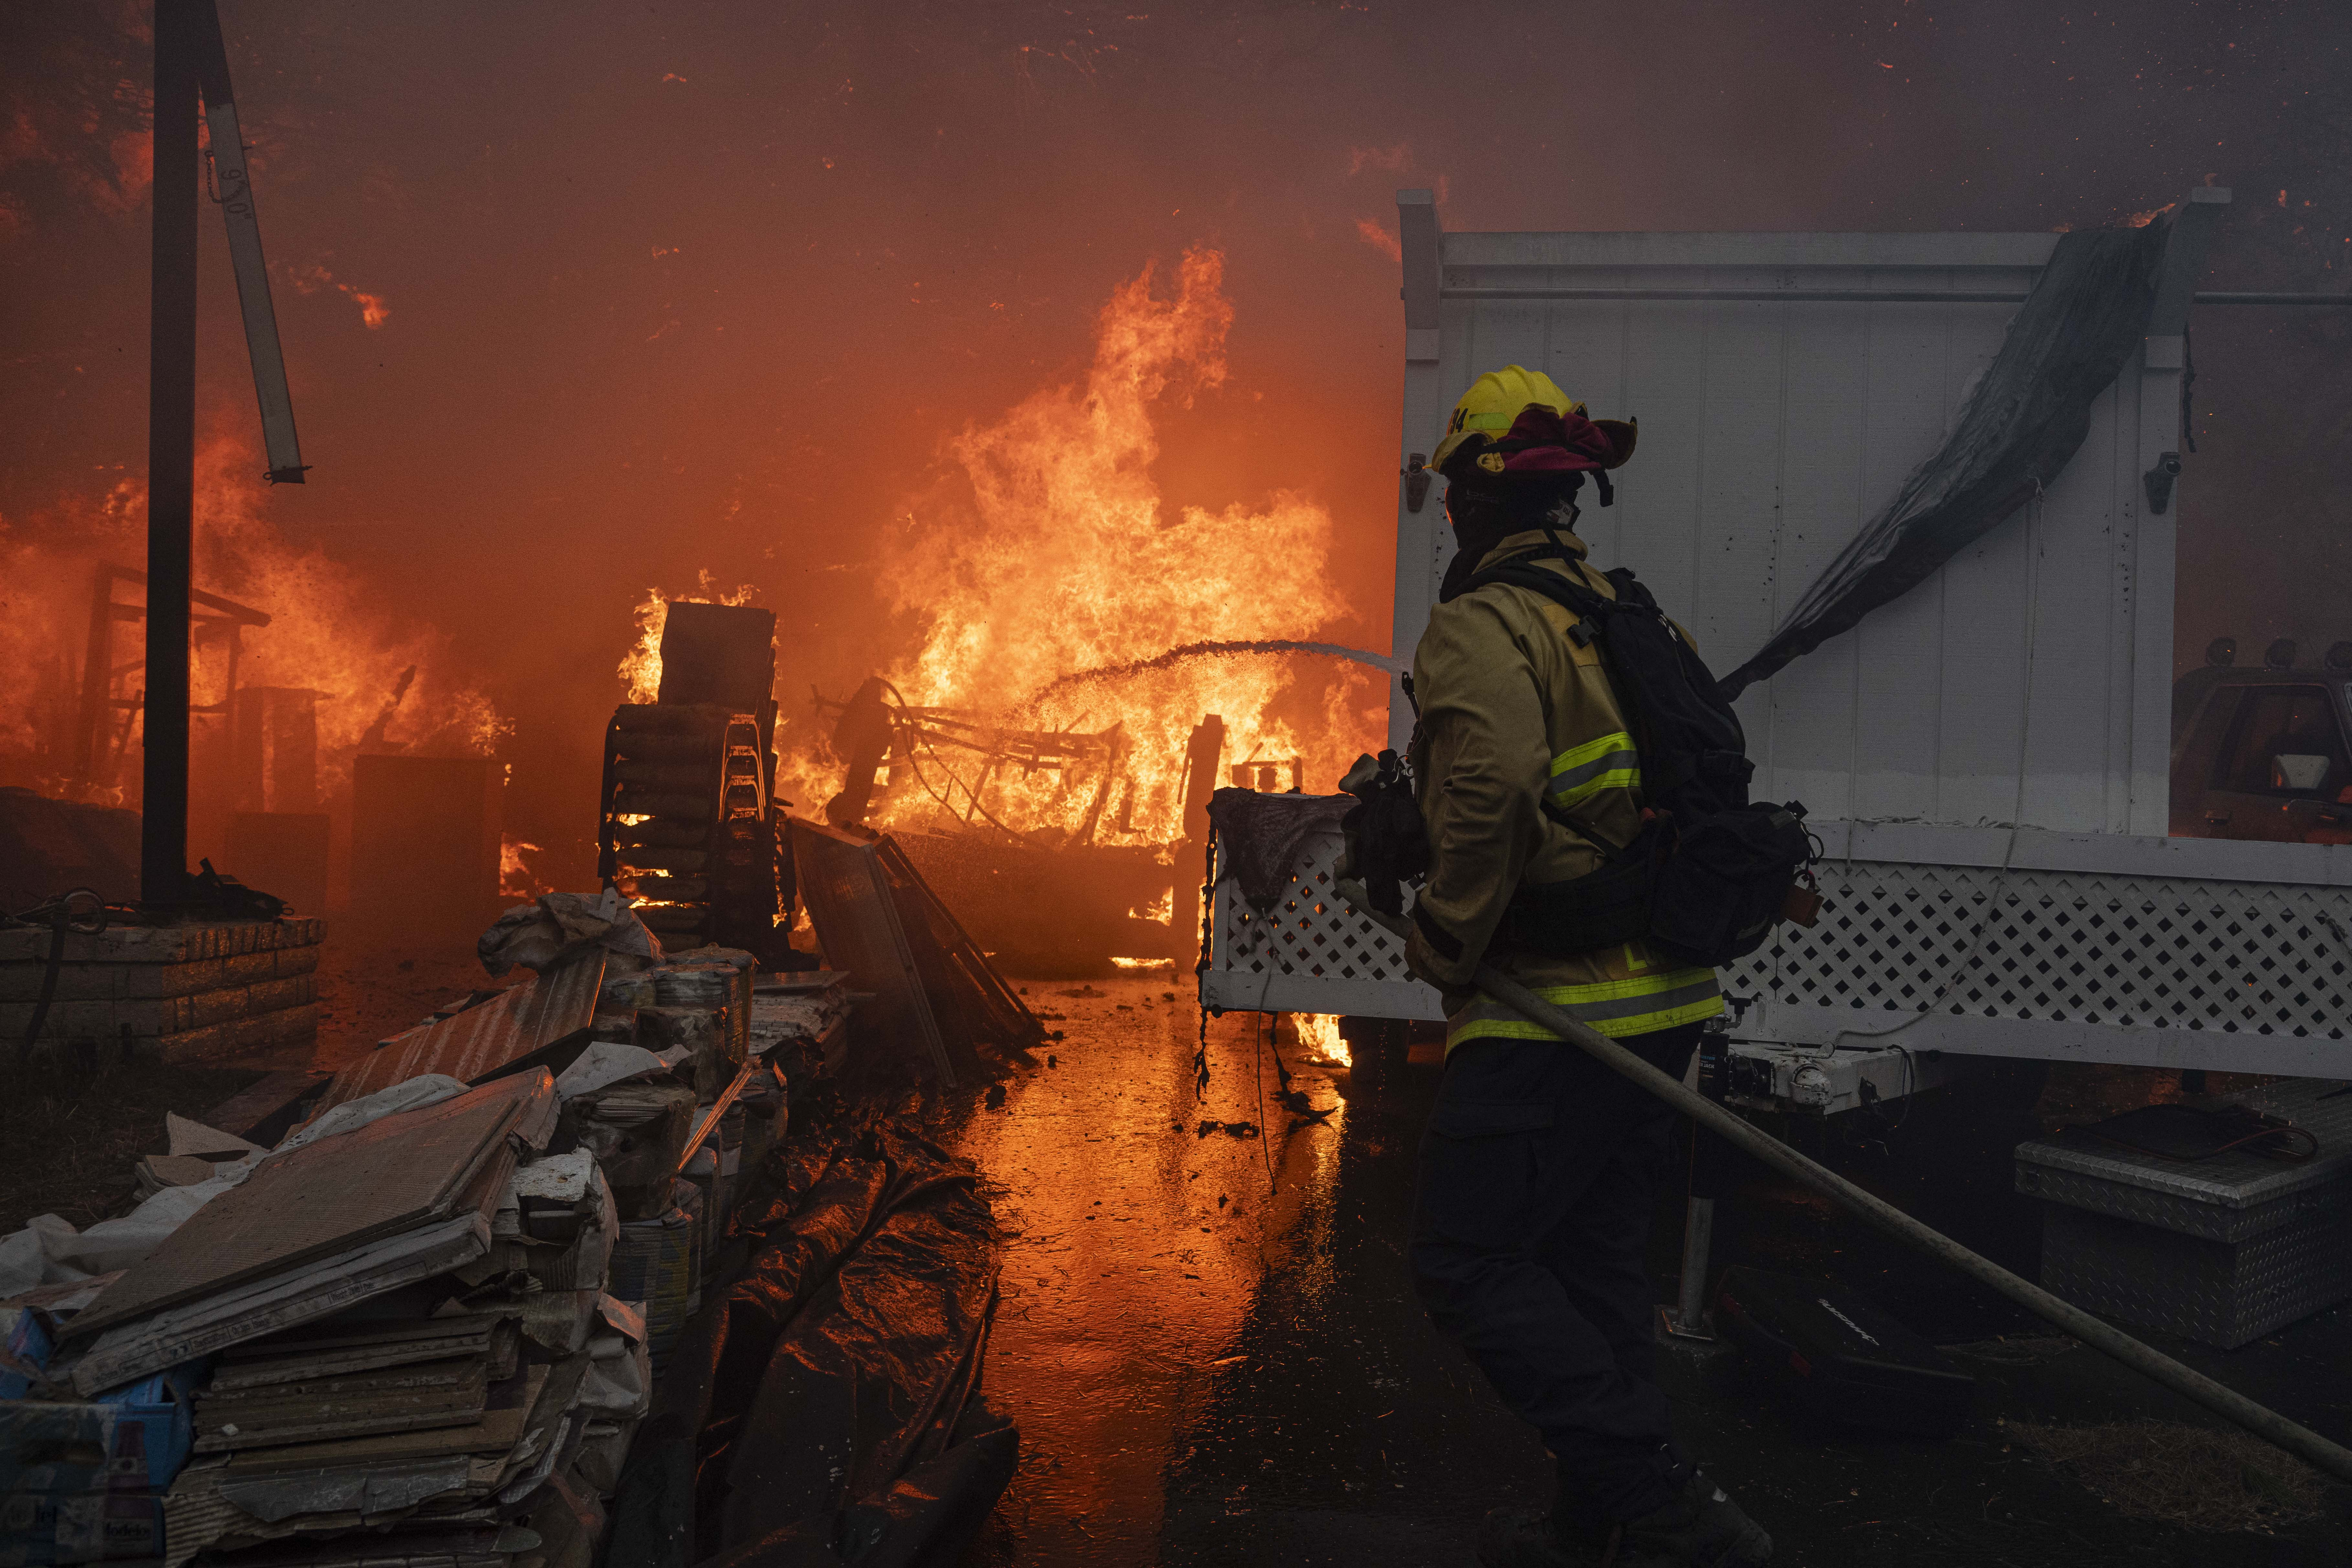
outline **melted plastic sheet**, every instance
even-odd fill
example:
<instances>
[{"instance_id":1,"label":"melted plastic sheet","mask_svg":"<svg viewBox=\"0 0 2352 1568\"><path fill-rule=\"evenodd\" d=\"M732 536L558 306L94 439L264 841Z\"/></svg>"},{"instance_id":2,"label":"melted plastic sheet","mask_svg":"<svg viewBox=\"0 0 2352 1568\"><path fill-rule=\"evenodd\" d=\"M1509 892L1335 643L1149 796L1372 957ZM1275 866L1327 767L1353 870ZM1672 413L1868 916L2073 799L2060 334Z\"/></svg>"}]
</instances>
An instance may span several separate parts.
<instances>
[{"instance_id":1,"label":"melted plastic sheet","mask_svg":"<svg viewBox=\"0 0 2352 1568\"><path fill-rule=\"evenodd\" d=\"M1244 895L1258 910L1268 911L1288 890L1300 847L1312 836L1339 830L1342 817L1357 804L1355 796L1266 794L1237 787L1223 787L1213 791L1207 810L1220 848L1219 876L1235 880Z\"/></svg>"},{"instance_id":2,"label":"melted plastic sheet","mask_svg":"<svg viewBox=\"0 0 2352 1568\"><path fill-rule=\"evenodd\" d=\"M1719 683L1727 699L1856 624L1869 612L1903 595L2054 480L2088 435L2090 406L2114 380L2146 332L2172 221L2166 217L2138 228L2084 230L2063 235L1941 448L1912 472L1895 497L1812 584L1763 648Z\"/></svg>"},{"instance_id":3,"label":"melted plastic sheet","mask_svg":"<svg viewBox=\"0 0 2352 1568\"><path fill-rule=\"evenodd\" d=\"M972 1168L904 1130L879 1122L822 1146L795 1142L772 1152L761 1177L768 1196L746 1206L735 1239L749 1259L734 1281L697 1319L675 1351L624 1476L604 1561L613 1568L684 1568L698 1563L762 1568L856 1563L863 1568L954 1563L982 1522L1013 1471L1018 1434L974 1398L995 1301L1000 1237Z\"/></svg>"}]
</instances>

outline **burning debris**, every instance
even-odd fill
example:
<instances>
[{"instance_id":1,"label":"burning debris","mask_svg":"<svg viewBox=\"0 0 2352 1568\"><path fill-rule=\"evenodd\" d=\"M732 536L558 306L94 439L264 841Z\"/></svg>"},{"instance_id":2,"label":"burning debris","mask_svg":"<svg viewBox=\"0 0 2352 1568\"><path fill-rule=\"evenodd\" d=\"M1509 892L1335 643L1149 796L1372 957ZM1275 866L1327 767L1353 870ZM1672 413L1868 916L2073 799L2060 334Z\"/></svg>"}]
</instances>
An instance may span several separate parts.
<instances>
[{"instance_id":1,"label":"burning debris","mask_svg":"<svg viewBox=\"0 0 2352 1568\"><path fill-rule=\"evenodd\" d=\"M1120 797L1108 801L1063 766L976 768L949 805L898 772L876 801L873 820L891 828L937 825L947 812L991 814L1012 833L1161 847L1183 837L1187 741L1204 712L1224 715L1232 753L1307 758L1309 773L1334 778L1376 723L1385 683L1361 667L1298 652L1349 609L1330 584L1331 517L1299 495L1278 492L1265 510L1188 508L1171 517L1151 471L1160 450L1153 408L1222 384L1233 309L1223 293L1222 252L1188 251L1175 272L1173 296L1155 294L1152 268L1120 287L1097 318L1095 357L1083 384L1043 389L992 424L971 426L951 444L963 495L917 510L906 532L887 539L878 577L923 628L917 651L885 675L900 705L1014 730L1118 738ZM1224 657L1168 658L1199 644L1232 645ZM1082 773L1102 761L1093 752L1070 759Z\"/></svg>"},{"instance_id":2,"label":"burning debris","mask_svg":"<svg viewBox=\"0 0 2352 1568\"><path fill-rule=\"evenodd\" d=\"M774 614L748 607L683 602L662 607L656 651L637 668L655 679L653 700L623 703L607 729L597 840L599 877L626 894L648 926L667 936L746 946L779 967L788 963L792 873L782 842L782 806L775 798Z\"/></svg>"},{"instance_id":3,"label":"burning debris","mask_svg":"<svg viewBox=\"0 0 2352 1568\"><path fill-rule=\"evenodd\" d=\"M314 916L356 892L364 905L372 890L349 884L355 776L364 757L488 758L511 727L482 689L458 675L446 638L397 614L362 574L289 540L267 514L247 447L225 439L199 451L196 489L197 593L194 594L188 806L191 850ZM34 531L0 531L0 574L11 582L10 614L0 626L0 657L18 678L0 684L0 780L58 800L140 808L144 574L121 563L139 560L144 487L124 480L100 495L66 501ZM479 902L465 912L472 924L488 913ZM72 883L44 885L42 897Z\"/></svg>"}]
</instances>

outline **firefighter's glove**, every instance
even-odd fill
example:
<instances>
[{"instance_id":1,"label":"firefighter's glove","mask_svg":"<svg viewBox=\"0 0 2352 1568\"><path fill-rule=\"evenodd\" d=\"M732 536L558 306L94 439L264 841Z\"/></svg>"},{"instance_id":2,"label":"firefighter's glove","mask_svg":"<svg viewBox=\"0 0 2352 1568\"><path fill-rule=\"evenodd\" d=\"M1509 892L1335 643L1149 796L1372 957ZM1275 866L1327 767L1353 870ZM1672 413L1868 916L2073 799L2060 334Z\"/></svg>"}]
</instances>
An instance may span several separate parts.
<instances>
[{"instance_id":1,"label":"firefighter's glove","mask_svg":"<svg viewBox=\"0 0 2352 1568\"><path fill-rule=\"evenodd\" d=\"M1427 872L1430 858L1425 828L1413 793L1411 775L1394 751L1384 751L1377 756L1361 755L1340 782L1342 791L1356 796L1358 802L1341 820L1345 848L1339 874L1362 881L1375 910L1391 916L1402 913L1402 884L1419 881Z\"/></svg>"}]
</instances>

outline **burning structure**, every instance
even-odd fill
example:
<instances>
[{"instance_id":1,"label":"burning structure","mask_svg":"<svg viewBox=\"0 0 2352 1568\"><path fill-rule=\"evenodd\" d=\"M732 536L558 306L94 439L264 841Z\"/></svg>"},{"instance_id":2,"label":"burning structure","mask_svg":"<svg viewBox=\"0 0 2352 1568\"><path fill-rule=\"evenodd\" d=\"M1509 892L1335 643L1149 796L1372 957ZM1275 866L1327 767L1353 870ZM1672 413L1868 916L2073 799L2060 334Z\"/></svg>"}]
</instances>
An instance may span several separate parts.
<instances>
[{"instance_id":1,"label":"burning structure","mask_svg":"<svg viewBox=\"0 0 2352 1568\"><path fill-rule=\"evenodd\" d=\"M1040 975L1191 959L1208 793L1222 784L1293 791L1330 780L1375 731L1391 659L1317 638L1349 608L1330 582L1331 516L1302 495L1279 491L1264 509L1170 507L1154 475L1159 411L1223 382L1233 309L1223 289L1223 254L1202 247L1185 254L1168 289L1151 266L1118 287L1096 320L1094 357L1082 381L1041 389L994 420L971 425L947 445L952 473L908 507L905 529L885 538L872 575L901 651L848 692L757 716L767 686L751 676L731 700L761 734L752 751L772 770L767 808L887 830L1001 963ZM639 900L678 908L647 921L702 928L708 813L646 821L660 758L626 756L616 727L608 743L598 868ZM615 726L674 722L634 709L712 700L675 695L673 628L751 616L750 586L720 593L708 570L694 597L648 596L619 672L628 695Z\"/></svg>"},{"instance_id":2,"label":"burning structure","mask_svg":"<svg viewBox=\"0 0 2352 1568\"><path fill-rule=\"evenodd\" d=\"M772 795L776 768L772 612L688 601L670 605L662 625L653 701L623 703L607 726L597 828L598 876L628 895L646 924L667 940L745 947L773 966L786 967L789 946L778 922L793 904L790 862L782 841L782 809Z\"/></svg>"},{"instance_id":3,"label":"burning structure","mask_svg":"<svg viewBox=\"0 0 2352 1568\"><path fill-rule=\"evenodd\" d=\"M1331 779L1376 729L1390 660L1315 639L1347 610L1329 580L1332 522L1326 510L1297 493L1277 492L1265 509L1169 507L1155 479L1157 404L1182 404L1224 379L1232 306L1223 291L1223 254L1204 247L1185 254L1166 293L1150 267L1118 289L1097 319L1094 359L1083 381L1040 390L994 421L969 426L949 445L956 477L908 514L908 529L886 541L877 575L894 612L915 626L911 650L845 698L822 698L782 768L791 789L837 824L867 823L888 829L1004 961L1040 973L1191 957L1208 791L1225 781L1288 790Z\"/></svg>"},{"instance_id":4,"label":"burning structure","mask_svg":"<svg viewBox=\"0 0 2352 1568\"><path fill-rule=\"evenodd\" d=\"M1044 1412L1034 1432L1055 1470L1028 1554L1049 1556L1055 1510L1096 1531L1143 1513L1170 1556L1235 1556L1194 1531L1250 1531L1290 1552L1269 1510L1252 1518L1247 1499L1322 1498L1285 1514L1427 1561L1441 1552L1399 1503L1422 1492L1444 1497L1449 1531L1472 1485L1507 1476L1457 1369L1414 1368L1414 1336L1391 1331L1412 1304L1393 1300L1398 1151L1410 1148L1435 1080L1432 1052L1407 1058L1405 1016L1434 1009L1398 966L1391 933L1352 927L1324 861L1302 866L1280 915L1221 894L1206 994L1250 1018L1195 1019L1181 977L1062 987L1037 1000L1069 1028L992 1085L955 1060L980 1175L887 1140L818 1132L777 1176L774 1207L729 1203L738 1176L760 1163L716 1081L741 1063L647 1069L632 1053L734 1040L740 1000L756 1033L772 1014L824 995L841 1006L817 1057L866 1054L903 1027L863 973L731 987L741 960L793 963L783 922L797 890L818 890L820 854L780 856L786 812L880 889L936 888L930 906L872 904L872 942L816 931L831 968L889 963L895 919L901 937L962 962L982 947L1033 981L1171 959L1181 973L1199 927L1205 801L1216 789L1325 792L1382 726L1382 658L1319 638L1408 650L1446 534L1413 451L1463 375L1496 353L1544 365L1579 393L1638 412L1654 458L1592 538L1601 554L1637 562L1645 576L1695 610L1711 657L1747 652L1777 615L1777 595L1811 576L1849 517L1967 400L1972 359L2033 284L2048 217L1984 177L1974 139L1937 126L1932 160L1900 132L1916 54L1861 45L1884 59L1849 58L1890 133L1825 116L1778 115L1759 137L1747 118L1758 100L1737 92L1649 94L1672 117L1667 135L1631 136L1611 96L1645 29L1672 26L1675 79L1759 63L1776 86L1854 48L1853 20L1774 16L1768 36L1745 31L1727 8L1715 26L1629 16L1606 41L1559 37L1612 63L1558 113L1618 150L1600 165L1536 128L1513 146L1509 178L1474 192L1454 166L1457 216L1509 236L1440 235L1445 161L1490 143L1496 84L1539 61L1541 47L1478 48L1471 68L1449 67L1446 39L1419 52L1416 68L1465 70L1446 85L1359 105L1377 146L1342 114L1289 129L1276 206L1262 184L1204 221L1196 186L1221 183L1215 134L1227 132L1249 169L1266 163L1264 132L1217 91L1282 102L1293 74L1286 62L1345 58L1351 32L1373 26L1360 6L1218 16L1212 90L1174 93L1181 140L1170 200L1091 205L1055 225L1050 162L1077 148L1086 193L1104 190L1091 110L1078 132L1037 136L1038 121L1063 111L1048 78L1066 67L1087 95L1131 114L1145 26L1207 27L1173 16L1069 16L1067 43L1026 34L1027 18L954 8L926 17L925 49L909 49L900 29L837 27L814 47L794 29L791 68L814 68L823 91L775 91L775 58L747 44L751 27L718 25L724 60L688 59L692 24L662 39L681 57L652 61L632 36L627 80L596 74L595 52L618 28L566 26L563 50L444 50L459 117L494 98L528 128L471 128L427 159L465 177L412 181L256 133L255 163L361 194L399 193L403 225L433 236L435 253L490 258L494 266L400 272L352 230L304 234L276 276L341 319L341 346L304 325L295 368L346 437L320 452L341 493L280 532L251 504L258 484L215 482L228 468L266 466L240 448L200 459L194 509L193 700L181 704L190 726L191 844L306 910L332 901L342 942L384 913L361 950L383 963L432 899L477 911L505 890L607 884L563 906L610 910L625 895L636 921L673 950L717 942L730 951L628 975L545 981L563 996L566 1035L584 1031L603 1064L644 1069L560 1099L633 1115L659 1101L683 1134L689 1101L704 1143L614 1151L658 1178L626 1198L612 1173L616 1225L584 1196L567 1215L544 1188L479 1195L498 1258L557 1294L585 1294L566 1248L604 1231L617 1266L606 1276L619 1299L664 1298L644 1323L650 1342L689 1318L683 1293L695 1279L720 1295L712 1243L739 1218L752 1252L795 1247L794 1229L885 1238L939 1221L978 1243L952 1290L927 1279L907 1288L952 1309L932 1360L948 1394L934 1436L972 1436L953 1414L982 1360L995 1254L975 1190L1014 1208L1006 1352L989 1354L991 1384ZM1733 1103L1864 1123L1896 1164L1906 1106L1881 1118L1882 1102L1947 1079L1997 1045L2080 1054L2116 1044L2112 942L2186 910L2234 937L2259 928L2240 957L2168 952L2133 966L2206 964L2203 1018L2123 1016L2195 1058L2278 1069L2331 1062L2341 1019L2339 879L2307 876L2305 849L2338 843L2347 710L2336 659L2216 681L2197 731L2218 750L2175 760L2202 793L2192 804L2176 777L2172 837L2260 820L2304 842L2149 847L2162 718L2147 686L2168 649L2165 508L2148 482L2177 405L2188 412L2186 331L2152 331L2119 384L2095 442L2026 519L1939 579L1934 593L1972 605L2024 606L2019 618L1903 613L1914 646L1933 651L1895 663L1879 620L1750 697L1762 758L1836 830L1842 876L1832 933L1799 939L1738 979L1763 1007L1710 1049L1716 1086ZM94 527L37 548L24 530L35 484L46 498L121 455L90 440L57 442L59 457L1 477L14 531L0 534L0 567L13 579L0 658L0 782L121 803L91 807L119 850L135 805L146 660L114 646L145 614L139 584L115 569L146 496L134 482L93 503ZM657 1509L649 1527L607 1560L663 1561L656 1549L698 1558L761 1536L775 1523L752 1500L775 1499L737 1437L760 1426L834 1447L809 1407L875 1408L852 1371L798 1405L791 1386L761 1412L745 1405L803 1285L829 1311L844 1299L827 1279L868 1269L815 1255L772 1294L730 1287L692 1342L702 1370L648 1415L642 1403L604 1408L588 1425L611 1457L613 1426L646 1419L635 1451L706 1504L733 1487L740 1500L698 1530ZM394 55L371 47L411 26L395 9L308 19L301 28L232 7L240 46L266 29L286 89L340 112L367 102L332 57L364 57L390 91L409 93ZM1949 254L1899 248L1936 237L1876 236L1868 247L1804 257L1804 268L1758 262L1757 247L1717 252L1685 236L1526 236L1572 181L1577 221L1628 228L1968 231ZM759 586L651 603L616 711L593 655L604 634L594 605L704 559ZM415 1542L488 1558L539 1552L553 1563L617 1479L609 1468L551 1449L569 1495L531 1548L483 1509L465 1541ZM978 76L1018 53L1019 141L979 148L953 93L930 93L943 59ZM1790 181L1742 178L1738 198L1693 201L1673 183L1719 164L1694 151L1771 144L1789 154ZM877 201L871 161L913 139L956 189L950 200ZM245 1440L213 1447L252 1475L283 1468L236 1378L215 1385L211 1430L233 1413ZM2263 185L2262 203L2318 256L2340 259L2326 196ZM450 1001L425 1033L494 1037L525 1005L514 993ZM517 189L615 204L568 230L561 220L497 230ZM712 135L711 100L783 104L793 122L780 136ZM220 1147L175 1141L141 1163L144 1188L184 1174L217 1180ZM1385 491L1397 490L1398 636L1356 629L1386 601ZM1276 366L1225 363L1235 299L1275 328L1265 335ZM1984 142L2042 137L2053 121L1986 93L1963 96L1997 123ZM2084 1205L2070 1233L2077 1262L2140 1240ZM1363 216L1384 174L1436 186L1428 211ZM772 1061L751 1124L822 1076L806 1061ZM2342 1163L2256 1169L2256 1194L2340 1184ZM2211 347L2200 418L2236 401L2227 379L2231 339L2198 328ZM836 1494L812 1466L808 1512L816 1534L828 1509L887 1478L871 1463ZM17 931L20 986L7 1000L30 1007L52 932ZM33 118L0 137L0 171L54 157ZM1095 321L1091 357L1054 337L1073 300L1108 302ZM1383 428L1402 324L1407 437L1392 455ZM422 1058L341 1032L381 1074L407 1075ZM1958 1310L1933 1335L1935 1344L2014 1327ZM1354 1079L1293 1082L1289 1067L1346 1068L1345 1019L1362 1059ZM50 221L0 187L0 239ZM860 1207L857 1191L940 1200L938 1215ZM473 1439L484 1487L527 1458ZM826 324L811 332L785 292L828 289ZM980 158L1025 158L1017 208ZM725 69L765 71L769 91L709 94ZM595 182L565 178L593 143L620 149ZM2079 114L2071 42L2067 84L2016 82ZM993 1008L937 1009L929 1027L954 1056L959 1018ZM2049 1172L2075 1176L2099 1151L2053 1144ZM115 150L118 185L134 209L150 177ZM84 635L93 573L107 572L98 606L109 646ZM877 412L875 370L919 364ZM785 1337L802 1349L838 1325L810 1312ZM2218 44L2176 68L2218 87ZM416 433L454 430L440 461L418 461ZM2242 125L2216 125L2193 154L2249 141ZM2023 710L2012 755L2003 675L2016 678ZM1170 1379L1165 1431L1134 1425ZM501 704L524 713L519 738L479 692L496 679ZM249 1543L250 1562L284 1562L309 1545ZM2092 591L2101 563L2132 579L2124 597ZM2134 29L2133 48L2160 55L2167 24ZM517 1153L522 1172L572 1157L551 1147ZM1195 247L1139 277L1126 258ZM1012 1016L1027 986L1000 985L984 996ZM1255 1079L1262 1046L1280 1089L1270 1103ZM187 158L164 194L194 208ZM508 821L519 804L544 852L521 843ZM1806 426L1776 447L1773 405ZM1309 1414L1340 1419L1297 1421L1293 1384L1310 1382ZM1202 427L1254 457L1203 453ZM1948 1284L1901 1305L1947 1311ZM2212 968L2278 961L2299 977ZM1202 1117L1171 1126L1167 1110L1198 1097ZM272 975L291 1012L305 975ZM320 513L352 531L318 548ZM1905 47L1937 20L1903 14ZM520 352L483 353L487 321ZM582 1167L535 1175L571 1194ZM2098 192L2134 207L2160 187ZM479 1279L447 1303L478 1316ZM1314 1380L1267 1378L1306 1364L1335 1370ZM2205 459L2205 481L2230 461L2227 438ZM898 1001L938 1005L902 973ZM551 1396L526 1415L534 1430L563 1403ZM1074 1404L1094 1412L1094 1426L1055 1421ZM1405 263L1406 319L1388 320ZM967 221L910 237L899 222ZM141 112L135 91L114 93L112 112ZM2084 500L2105 508L2095 552ZM1940 1475L1964 1474L1969 1456L1939 1458ZM627 1340L600 1311L599 1344ZM230 137L218 151L232 169L245 144ZM1318 158L1334 191L1311 194ZM2305 1115L2284 1099L2263 1102L2279 1116ZM1369 1514L1351 1506L1353 1492L1379 1500Z\"/></svg>"}]
</instances>

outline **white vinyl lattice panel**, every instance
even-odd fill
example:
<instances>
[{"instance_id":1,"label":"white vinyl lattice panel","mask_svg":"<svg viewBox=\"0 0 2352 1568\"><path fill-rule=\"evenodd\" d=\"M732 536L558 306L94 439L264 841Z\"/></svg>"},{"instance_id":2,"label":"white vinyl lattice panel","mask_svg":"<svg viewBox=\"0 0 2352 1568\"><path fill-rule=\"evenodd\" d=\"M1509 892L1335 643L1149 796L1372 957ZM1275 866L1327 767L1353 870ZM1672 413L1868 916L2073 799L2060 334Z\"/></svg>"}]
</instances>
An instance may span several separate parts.
<instances>
[{"instance_id":1,"label":"white vinyl lattice panel","mask_svg":"<svg viewBox=\"0 0 2352 1568\"><path fill-rule=\"evenodd\" d=\"M2093 873L1853 862L1821 867L1826 907L1813 929L1782 925L1769 946L1724 971L1725 988L1787 1005L1903 1016L1931 1012L1957 1017L2347 1039L2352 1015L2352 890L2297 884L2210 881Z\"/></svg>"},{"instance_id":2,"label":"white vinyl lattice panel","mask_svg":"<svg viewBox=\"0 0 2352 1568\"><path fill-rule=\"evenodd\" d=\"M2097 873L1855 861L1822 867L1826 906L1815 928L1780 927L1771 945L1723 970L1726 991L1768 1003L1742 1036L1821 1045L1848 1020L1865 1032L1925 1014L1998 1026L2024 1026L2352 1040L2352 889ZM1335 834L1307 841L1283 900L1261 915L1228 879L1217 885L1203 995L1213 1007L1437 1017L1436 994L1406 973L1402 942L1350 908L1332 886L1342 841ZM2042 1047L2029 1035L2000 1035L1999 1043L2023 1055L2082 1055L2080 1047ZM2144 1034L2102 1059L2168 1059ZM2308 1070L2282 1060L2260 1070Z\"/></svg>"},{"instance_id":3,"label":"white vinyl lattice panel","mask_svg":"<svg viewBox=\"0 0 2352 1568\"><path fill-rule=\"evenodd\" d=\"M1344 842L1337 833L1310 837L1303 847L1284 895L1269 911L1260 913L1243 897L1235 880L1219 880L1213 893L1210 963L1203 975L1203 996L1211 1005L1234 1009L1356 1013L1381 1016L1438 1017L1436 992L1412 979L1404 963L1404 942L1351 908L1333 886Z\"/></svg>"}]
</instances>

